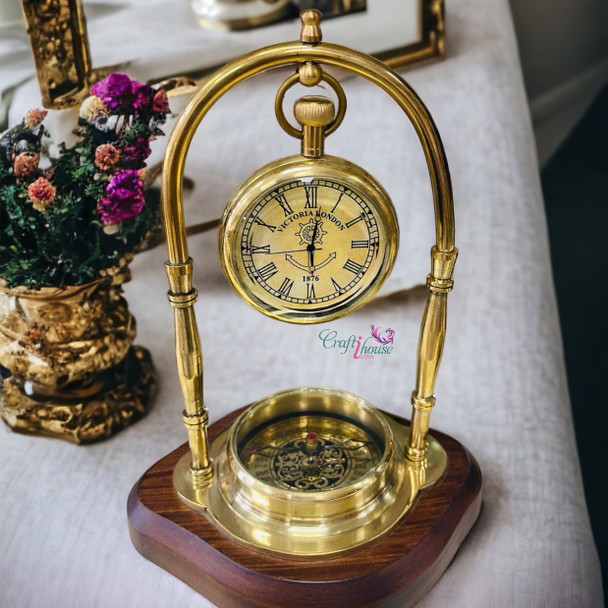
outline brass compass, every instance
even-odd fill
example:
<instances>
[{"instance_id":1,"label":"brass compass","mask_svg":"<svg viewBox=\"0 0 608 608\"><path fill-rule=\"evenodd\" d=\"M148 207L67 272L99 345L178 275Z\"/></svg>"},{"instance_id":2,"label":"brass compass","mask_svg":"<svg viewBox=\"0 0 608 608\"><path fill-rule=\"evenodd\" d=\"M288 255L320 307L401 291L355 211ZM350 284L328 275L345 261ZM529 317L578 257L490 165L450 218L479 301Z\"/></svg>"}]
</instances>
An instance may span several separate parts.
<instances>
[{"instance_id":1,"label":"brass compass","mask_svg":"<svg viewBox=\"0 0 608 608\"><path fill-rule=\"evenodd\" d=\"M461 445L444 435L441 442L429 435L430 414L435 402L434 388L444 343L447 300L456 258L452 195L447 163L437 131L426 108L405 82L383 64L352 49L321 43L320 13L304 11L300 41L264 48L224 67L197 92L180 117L167 148L163 178L163 205L169 257L166 267L170 285L169 299L175 310L177 365L186 405L183 415L190 442L153 466L132 491L129 507L132 539L140 552L179 576L221 606L330 607L412 605L440 575L475 520L480 506L480 476L474 460ZM278 122L288 134L301 141L300 153L268 164L245 180L228 203L219 230L219 256L226 276L239 296L264 315L291 323L316 323L346 315L367 303L391 273L400 237L395 210L387 192L368 172L345 159L325 154L325 139L340 126L346 111L346 94L324 65L345 69L377 85L400 105L419 135L430 172L435 205L437 240L431 251L427 304L421 328L411 422L389 415L348 391L319 387L294 388L266 397L208 427L208 413L203 400L202 351L193 307L196 297L184 225L181 184L188 147L200 122L222 95L240 82L266 70L290 65L296 69L279 88L274 105ZM338 103L317 95L303 95L293 106L298 127L289 123L282 109L286 91L296 83L311 88L324 83L334 90Z\"/></svg>"},{"instance_id":2,"label":"brass compass","mask_svg":"<svg viewBox=\"0 0 608 608\"><path fill-rule=\"evenodd\" d=\"M290 490L307 491L329 490L358 481L379 463L385 448L384 441L371 430L354 419L343 418L334 412L308 412L304 414L290 411L281 419L255 429L238 443L236 454L246 470L254 477L273 486Z\"/></svg>"},{"instance_id":3,"label":"brass compass","mask_svg":"<svg viewBox=\"0 0 608 608\"><path fill-rule=\"evenodd\" d=\"M372 542L397 523L412 504L421 487L433 485L444 472L446 464L445 450L435 441L430 440L423 478L420 467L412 466L405 457L406 429L386 417L365 400L344 391L325 388L298 388L271 395L248 408L210 447L218 480L198 488L192 486L189 453L182 457L174 471L174 484L182 500L195 509L203 512L232 537L257 550L297 560L311 560L346 554Z\"/></svg>"}]
</instances>

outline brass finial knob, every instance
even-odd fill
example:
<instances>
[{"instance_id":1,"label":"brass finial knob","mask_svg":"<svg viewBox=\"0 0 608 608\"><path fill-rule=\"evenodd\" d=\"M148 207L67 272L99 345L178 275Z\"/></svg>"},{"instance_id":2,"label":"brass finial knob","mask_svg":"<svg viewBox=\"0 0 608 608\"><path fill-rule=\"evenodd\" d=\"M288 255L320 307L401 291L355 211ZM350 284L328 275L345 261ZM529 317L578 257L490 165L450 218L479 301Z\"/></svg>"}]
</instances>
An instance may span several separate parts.
<instances>
[{"instance_id":1,"label":"brass finial knob","mask_svg":"<svg viewBox=\"0 0 608 608\"><path fill-rule=\"evenodd\" d=\"M317 127L325 127L331 123L335 116L335 107L333 102L328 98L321 96L305 96L296 100L294 107L294 116L298 123L304 126Z\"/></svg>"},{"instance_id":2,"label":"brass finial knob","mask_svg":"<svg viewBox=\"0 0 608 608\"><path fill-rule=\"evenodd\" d=\"M318 158L323 155L325 132L327 128L335 119L335 108L334 104L330 99L320 96L304 96L296 101L294 105L294 115L298 123L302 125L302 141L301 154L306 157L314 158Z\"/></svg>"},{"instance_id":3,"label":"brass finial knob","mask_svg":"<svg viewBox=\"0 0 608 608\"><path fill-rule=\"evenodd\" d=\"M300 19L302 24L300 39L301 43L314 44L321 42L322 36L320 25L322 14L317 9L304 10L300 15Z\"/></svg>"}]
</instances>

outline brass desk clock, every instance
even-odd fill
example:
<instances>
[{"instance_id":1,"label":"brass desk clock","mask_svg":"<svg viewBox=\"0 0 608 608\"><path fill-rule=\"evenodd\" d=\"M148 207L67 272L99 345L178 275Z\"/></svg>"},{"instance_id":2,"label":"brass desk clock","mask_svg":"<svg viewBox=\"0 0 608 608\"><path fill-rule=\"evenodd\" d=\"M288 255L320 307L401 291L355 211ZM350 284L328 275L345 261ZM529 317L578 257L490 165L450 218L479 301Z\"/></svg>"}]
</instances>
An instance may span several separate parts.
<instances>
[{"instance_id":1,"label":"brass desk clock","mask_svg":"<svg viewBox=\"0 0 608 608\"><path fill-rule=\"evenodd\" d=\"M447 299L455 260L453 204L447 163L437 131L426 108L403 80L379 61L344 47L321 43L320 13L304 11L300 42L280 44L256 51L224 67L196 93L178 121L166 152L163 182L164 213L169 254L166 267L170 285L169 299L174 308L178 370L186 404L184 418L190 441L154 465L135 486L128 501L131 537L139 552L188 583L221 607L351 608L385 606L403 608L414 604L438 579L476 519L481 504L481 477L476 462L461 444L440 433L428 434L434 387L444 343ZM274 394L209 426L203 398L201 346L193 306L196 298L186 240L180 186L188 148L198 126L211 106L234 85L265 70L293 64L297 70L279 88L275 108L278 121L288 134L301 140L300 154L270 163L244 182L226 208L219 232L219 253L224 272L237 293L254 308L275 319L300 324L321 322L348 314L370 299L393 269L398 245L398 224L393 204L382 186L361 167L324 153L325 138L340 126L347 105L341 85L322 68L324 64L344 69L374 82L399 104L419 134L430 172L435 202L437 241L432 249L427 304L421 330L411 423L380 411L356 395L328 388L298 388ZM296 101L294 111L299 129L289 123L283 112L284 93L296 83L311 87L324 82L336 92L337 105L325 97L306 95Z\"/></svg>"}]
</instances>

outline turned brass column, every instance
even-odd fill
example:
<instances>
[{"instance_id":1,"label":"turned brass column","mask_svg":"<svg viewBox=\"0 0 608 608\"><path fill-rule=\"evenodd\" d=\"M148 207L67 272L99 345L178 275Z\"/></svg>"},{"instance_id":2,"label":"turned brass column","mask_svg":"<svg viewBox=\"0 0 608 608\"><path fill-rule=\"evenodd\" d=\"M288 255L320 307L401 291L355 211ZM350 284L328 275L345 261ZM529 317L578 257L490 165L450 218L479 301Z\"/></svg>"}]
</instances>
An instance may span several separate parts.
<instances>
[{"instance_id":1,"label":"turned brass column","mask_svg":"<svg viewBox=\"0 0 608 608\"><path fill-rule=\"evenodd\" d=\"M192 261L189 257L185 263L166 263L166 270L170 287L168 297L170 304L174 307L175 343L178 373L185 403L183 418L188 433L191 456L191 472L193 487L203 487L212 477L212 465L209 455L207 432L208 416L203 397L203 362L200 338L193 306L197 298L197 292L192 283Z\"/></svg>"},{"instance_id":2,"label":"turned brass column","mask_svg":"<svg viewBox=\"0 0 608 608\"><path fill-rule=\"evenodd\" d=\"M447 297L453 286L452 274L458 251L442 252L435 247L431 249L432 271L427 278L428 296L420 333L418 348L416 388L412 394L412 412L410 432L405 453L409 459L419 463L425 460L427 451L427 436L430 424L431 411L435 404L434 389L442 356L445 339L447 311Z\"/></svg>"}]
</instances>

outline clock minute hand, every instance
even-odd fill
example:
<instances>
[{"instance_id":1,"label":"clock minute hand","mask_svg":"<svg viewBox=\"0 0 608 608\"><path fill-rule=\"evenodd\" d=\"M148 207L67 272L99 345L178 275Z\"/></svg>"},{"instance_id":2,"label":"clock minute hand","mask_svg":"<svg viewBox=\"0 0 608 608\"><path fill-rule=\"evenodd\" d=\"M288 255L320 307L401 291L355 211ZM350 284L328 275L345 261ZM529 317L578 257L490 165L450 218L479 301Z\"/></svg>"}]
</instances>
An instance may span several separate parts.
<instances>
[{"instance_id":1,"label":"clock minute hand","mask_svg":"<svg viewBox=\"0 0 608 608\"><path fill-rule=\"evenodd\" d=\"M273 255L280 254L299 253L308 252L307 248L302 249L285 250L277 251L259 251L255 253L257 254Z\"/></svg>"}]
</instances>

